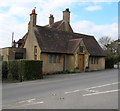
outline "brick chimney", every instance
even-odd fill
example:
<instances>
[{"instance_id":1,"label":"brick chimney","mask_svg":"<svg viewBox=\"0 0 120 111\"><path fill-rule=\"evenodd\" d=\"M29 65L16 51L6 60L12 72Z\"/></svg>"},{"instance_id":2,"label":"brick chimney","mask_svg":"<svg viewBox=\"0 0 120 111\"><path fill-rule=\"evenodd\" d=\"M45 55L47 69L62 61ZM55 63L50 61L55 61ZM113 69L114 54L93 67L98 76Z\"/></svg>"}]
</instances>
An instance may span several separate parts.
<instances>
[{"instance_id":1,"label":"brick chimney","mask_svg":"<svg viewBox=\"0 0 120 111\"><path fill-rule=\"evenodd\" d=\"M37 10L33 9L31 14L30 15L30 21L28 25L28 30L33 27L36 27L37 17L36 11Z\"/></svg>"},{"instance_id":2,"label":"brick chimney","mask_svg":"<svg viewBox=\"0 0 120 111\"><path fill-rule=\"evenodd\" d=\"M71 22L70 21L70 12L68 7L64 12L63 10L63 21L67 23Z\"/></svg>"},{"instance_id":3,"label":"brick chimney","mask_svg":"<svg viewBox=\"0 0 120 111\"><path fill-rule=\"evenodd\" d=\"M53 24L54 22L54 18L52 14L50 14L49 21L49 25Z\"/></svg>"}]
</instances>

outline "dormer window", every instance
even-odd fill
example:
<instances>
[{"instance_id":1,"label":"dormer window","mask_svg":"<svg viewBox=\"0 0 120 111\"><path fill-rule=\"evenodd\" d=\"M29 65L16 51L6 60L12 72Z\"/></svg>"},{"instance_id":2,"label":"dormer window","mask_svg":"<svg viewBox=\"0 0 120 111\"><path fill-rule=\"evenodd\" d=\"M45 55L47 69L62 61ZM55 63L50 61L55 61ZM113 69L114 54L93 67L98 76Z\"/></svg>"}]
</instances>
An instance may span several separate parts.
<instances>
[{"instance_id":1,"label":"dormer window","mask_svg":"<svg viewBox=\"0 0 120 111\"><path fill-rule=\"evenodd\" d=\"M83 53L84 48L82 47L84 46L80 46L79 48L79 52Z\"/></svg>"}]
</instances>

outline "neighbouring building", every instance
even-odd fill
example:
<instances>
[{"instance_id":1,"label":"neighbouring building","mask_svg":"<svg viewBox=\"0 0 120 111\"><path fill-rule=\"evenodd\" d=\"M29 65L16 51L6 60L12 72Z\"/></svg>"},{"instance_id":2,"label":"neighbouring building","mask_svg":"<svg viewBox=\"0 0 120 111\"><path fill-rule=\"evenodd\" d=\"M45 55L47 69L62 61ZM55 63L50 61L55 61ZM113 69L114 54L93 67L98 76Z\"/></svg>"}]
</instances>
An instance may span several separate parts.
<instances>
[{"instance_id":1,"label":"neighbouring building","mask_svg":"<svg viewBox=\"0 0 120 111\"><path fill-rule=\"evenodd\" d=\"M44 26L42 26L36 25L37 19L36 9L33 9L31 14L30 15L30 20L28 24L28 31L24 36L24 37L13 43L13 47L7 48L2 48L0 51L3 60L24 59L41 60L43 61L43 72L45 73L59 71L67 70L72 71L76 68L78 68L81 70L86 70L84 69L88 68L91 70L101 70L105 68L105 56L104 52L96 40L94 36L77 33L74 32L70 24L70 13L69 9L66 9L63 13L63 19L59 21L55 22L54 21L54 16L50 14L49 20L49 24Z\"/></svg>"}]
</instances>

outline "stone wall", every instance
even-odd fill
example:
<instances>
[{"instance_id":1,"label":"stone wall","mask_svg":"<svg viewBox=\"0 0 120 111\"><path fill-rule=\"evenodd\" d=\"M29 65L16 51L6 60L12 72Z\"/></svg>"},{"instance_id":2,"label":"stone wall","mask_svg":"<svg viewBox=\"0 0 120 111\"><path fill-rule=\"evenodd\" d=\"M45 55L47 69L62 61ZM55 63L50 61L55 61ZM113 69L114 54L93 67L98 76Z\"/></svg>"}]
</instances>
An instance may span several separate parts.
<instances>
[{"instance_id":1,"label":"stone wall","mask_svg":"<svg viewBox=\"0 0 120 111\"><path fill-rule=\"evenodd\" d=\"M23 53L23 59L27 58L26 57L26 52L25 48L15 48L11 47L7 47L5 48L1 48L0 51L0 56L2 56L3 61L14 60L15 60L15 54L18 53Z\"/></svg>"},{"instance_id":2,"label":"stone wall","mask_svg":"<svg viewBox=\"0 0 120 111\"><path fill-rule=\"evenodd\" d=\"M105 57L99 57L98 60L98 64L90 64L89 62L89 66L90 70L100 70L105 69Z\"/></svg>"},{"instance_id":3,"label":"stone wall","mask_svg":"<svg viewBox=\"0 0 120 111\"><path fill-rule=\"evenodd\" d=\"M26 59L34 60L35 59L34 56L34 48L36 45L37 49L37 60L41 60L41 50L39 46L36 38L33 31L35 29L31 30L33 29L29 30L29 33L27 39L25 43L24 48L26 48Z\"/></svg>"}]
</instances>

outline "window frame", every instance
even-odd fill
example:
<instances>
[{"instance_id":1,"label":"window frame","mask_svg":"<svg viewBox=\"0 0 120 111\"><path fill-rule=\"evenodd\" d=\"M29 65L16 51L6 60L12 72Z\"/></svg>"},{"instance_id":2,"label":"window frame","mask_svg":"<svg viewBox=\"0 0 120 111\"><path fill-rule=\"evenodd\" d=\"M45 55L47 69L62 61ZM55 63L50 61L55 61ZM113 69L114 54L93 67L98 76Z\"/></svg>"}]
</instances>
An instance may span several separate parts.
<instances>
[{"instance_id":1,"label":"window frame","mask_svg":"<svg viewBox=\"0 0 120 111\"><path fill-rule=\"evenodd\" d=\"M37 60L37 46L34 46L34 60Z\"/></svg>"},{"instance_id":2,"label":"window frame","mask_svg":"<svg viewBox=\"0 0 120 111\"><path fill-rule=\"evenodd\" d=\"M60 55L56 54L48 54L48 63L60 64Z\"/></svg>"},{"instance_id":3,"label":"window frame","mask_svg":"<svg viewBox=\"0 0 120 111\"><path fill-rule=\"evenodd\" d=\"M91 56L89 61L91 65L92 64L98 64L99 63L98 58L99 57L95 57Z\"/></svg>"},{"instance_id":4,"label":"window frame","mask_svg":"<svg viewBox=\"0 0 120 111\"><path fill-rule=\"evenodd\" d=\"M79 46L79 52L83 53L84 51L84 47L83 46Z\"/></svg>"}]
</instances>

